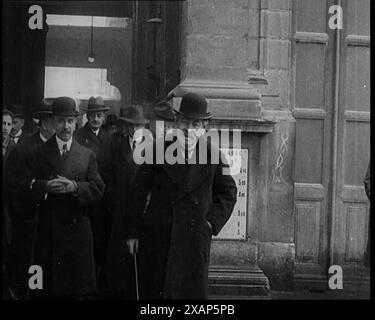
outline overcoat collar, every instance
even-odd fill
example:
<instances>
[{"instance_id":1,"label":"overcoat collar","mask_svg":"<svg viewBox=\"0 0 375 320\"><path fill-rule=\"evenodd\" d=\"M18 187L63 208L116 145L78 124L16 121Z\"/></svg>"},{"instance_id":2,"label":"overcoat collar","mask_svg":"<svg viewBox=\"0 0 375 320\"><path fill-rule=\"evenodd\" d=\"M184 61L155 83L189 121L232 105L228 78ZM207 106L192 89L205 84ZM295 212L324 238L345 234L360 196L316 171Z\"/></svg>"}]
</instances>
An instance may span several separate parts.
<instances>
[{"instance_id":1,"label":"overcoat collar","mask_svg":"<svg viewBox=\"0 0 375 320\"><path fill-rule=\"evenodd\" d=\"M163 168L172 180L178 187L177 193L176 197L179 198L186 194L191 192L201 185L202 182L206 180L206 177L209 171L209 164L175 164L171 165L165 162L162 166ZM198 143L191 157L195 157L199 149ZM208 153L211 151L208 147Z\"/></svg>"},{"instance_id":2,"label":"overcoat collar","mask_svg":"<svg viewBox=\"0 0 375 320\"><path fill-rule=\"evenodd\" d=\"M86 123L84 127L83 127L87 137L91 140L94 141L99 141L101 144L103 141L103 137L104 133L102 128L99 129L99 132L97 136L90 128L88 123Z\"/></svg>"}]
</instances>

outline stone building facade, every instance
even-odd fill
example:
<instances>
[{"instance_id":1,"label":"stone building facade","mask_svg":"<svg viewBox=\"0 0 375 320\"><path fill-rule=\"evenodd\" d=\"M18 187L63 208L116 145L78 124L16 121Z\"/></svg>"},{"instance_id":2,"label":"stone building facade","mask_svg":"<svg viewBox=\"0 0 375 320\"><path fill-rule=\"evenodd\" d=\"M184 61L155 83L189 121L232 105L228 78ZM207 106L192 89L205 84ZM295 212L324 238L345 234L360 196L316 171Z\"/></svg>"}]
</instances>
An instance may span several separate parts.
<instances>
[{"instance_id":1,"label":"stone building facade","mask_svg":"<svg viewBox=\"0 0 375 320\"><path fill-rule=\"evenodd\" d=\"M369 271L363 266L368 234L368 221L369 206L362 183L369 159L369 80L369 1L333 1L251 0L227 1L209 0L205 1L186 1L183 6L181 36L182 40L181 77L174 99L176 106L182 93L192 90L200 92L206 96L217 127L242 130L242 148L248 149L248 195L246 240L238 241L214 240L212 245L210 278L212 293L260 294L266 288L281 289L302 288L327 289L328 270L331 265L340 265L344 270L346 283L359 290L369 284ZM343 29L331 29L328 22L336 11L329 12L334 4L342 7Z\"/></svg>"},{"instance_id":2,"label":"stone building facade","mask_svg":"<svg viewBox=\"0 0 375 320\"><path fill-rule=\"evenodd\" d=\"M370 158L370 0L187 0L182 1L148 1L58 2L38 1L46 14L124 17L131 19L132 40L121 45L130 61L122 73L106 60L101 66L99 55L94 67L109 69L108 82L127 95L121 100L135 103L152 102L156 99L170 97L177 109L182 94L188 91L197 91L205 95L214 118L212 127L242 130L242 148L247 150L246 204L240 211L241 216L245 211L245 231L240 239L214 239L211 247L210 292L214 295L265 295L272 289L315 288L327 290L328 271L331 264L343 267L345 287L367 288L369 284L369 269L364 266L369 229L369 202L364 192L363 180ZM9 104L16 97L30 109L44 96L44 67L48 61L45 56L48 29L30 31L27 27L28 7L35 2L23 1L20 5L6 4L4 65L3 104ZM337 6L342 9L343 29L331 29L329 21L337 12ZM70 61L70 67L90 68L85 59L57 58L52 61ZM88 32L81 31L79 40L89 43ZM119 55L119 61L126 61ZM75 54L73 49L66 51Z\"/></svg>"}]
</instances>

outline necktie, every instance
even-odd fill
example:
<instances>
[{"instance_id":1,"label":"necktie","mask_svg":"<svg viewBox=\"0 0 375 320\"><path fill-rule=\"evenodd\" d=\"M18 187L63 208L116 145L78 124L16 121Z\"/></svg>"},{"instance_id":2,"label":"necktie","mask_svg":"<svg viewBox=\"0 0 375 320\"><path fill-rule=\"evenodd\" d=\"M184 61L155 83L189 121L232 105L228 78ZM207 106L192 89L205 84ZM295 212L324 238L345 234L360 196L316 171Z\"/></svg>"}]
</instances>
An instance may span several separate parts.
<instances>
[{"instance_id":1,"label":"necktie","mask_svg":"<svg viewBox=\"0 0 375 320\"><path fill-rule=\"evenodd\" d=\"M62 150L62 158L65 160L67 156L68 152L67 148L67 144L64 144Z\"/></svg>"}]
</instances>

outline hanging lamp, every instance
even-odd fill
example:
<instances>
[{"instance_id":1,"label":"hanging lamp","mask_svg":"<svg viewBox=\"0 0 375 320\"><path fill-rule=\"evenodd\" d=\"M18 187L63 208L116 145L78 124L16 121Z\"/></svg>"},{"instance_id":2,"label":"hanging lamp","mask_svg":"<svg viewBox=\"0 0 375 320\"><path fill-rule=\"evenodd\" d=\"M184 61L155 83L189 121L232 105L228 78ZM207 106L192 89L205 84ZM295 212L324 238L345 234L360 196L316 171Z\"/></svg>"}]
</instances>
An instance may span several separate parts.
<instances>
[{"instance_id":1,"label":"hanging lamp","mask_svg":"<svg viewBox=\"0 0 375 320\"><path fill-rule=\"evenodd\" d=\"M95 61L95 56L93 50L93 28L94 30L93 21L93 16L92 16L91 33L91 39L90 48L90 52L87 58L88 62L90 63L94 63Z\"/></svg>"}]
</instances>

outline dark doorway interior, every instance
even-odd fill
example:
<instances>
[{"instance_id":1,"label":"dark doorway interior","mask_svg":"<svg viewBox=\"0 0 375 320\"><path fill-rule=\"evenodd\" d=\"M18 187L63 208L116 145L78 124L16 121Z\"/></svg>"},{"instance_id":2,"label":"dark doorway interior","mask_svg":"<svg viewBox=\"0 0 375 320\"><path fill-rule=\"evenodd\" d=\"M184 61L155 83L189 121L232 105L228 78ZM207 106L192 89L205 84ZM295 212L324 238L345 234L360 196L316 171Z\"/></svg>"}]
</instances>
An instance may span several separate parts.
<instances>
[{"instance_id":1,"label":"dark doorway interior","mask_svg":"<svg viewBox=\"0 0 375 320\"><path fill-rule=\"evenodd\" d=\"M43 30L31 30L28 26L28 21L31 16L28 12L30 5L38 5L42 7L45 21L47 14L74 15L84 15L131 18L134 22L133 33L132 74L131 103L153 102L165 98L169 91L175 87L180 81L181 31L181 10L183 1L76 1L3 1L3 107L7 106L12 103L23 103L29 121L31 118L32 110L44 96L46 55L46 41L48 26L45 22Z\"/></svg>"}]
</instances>

